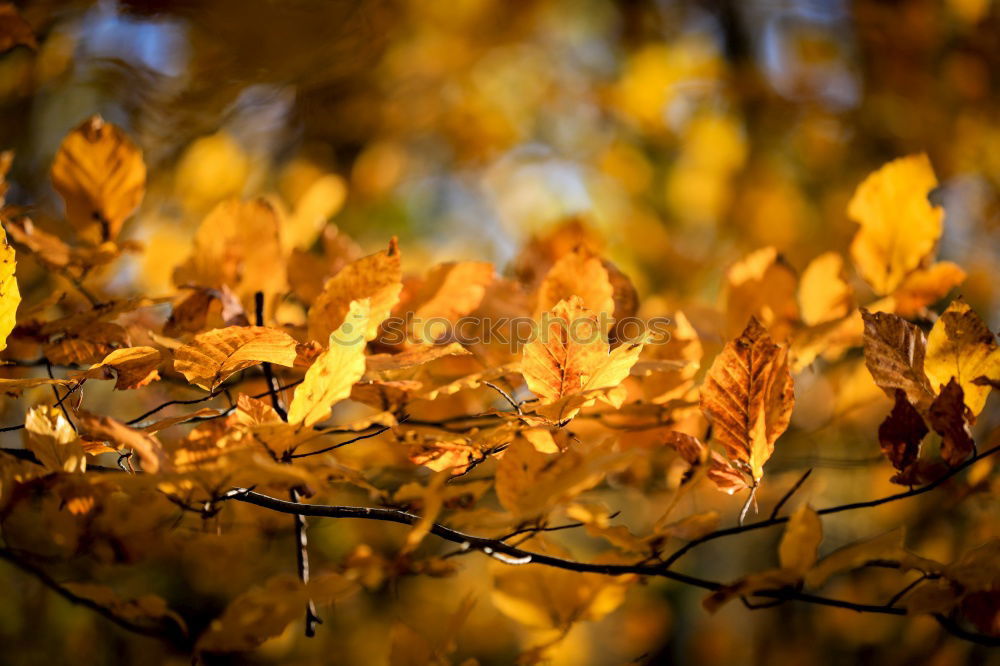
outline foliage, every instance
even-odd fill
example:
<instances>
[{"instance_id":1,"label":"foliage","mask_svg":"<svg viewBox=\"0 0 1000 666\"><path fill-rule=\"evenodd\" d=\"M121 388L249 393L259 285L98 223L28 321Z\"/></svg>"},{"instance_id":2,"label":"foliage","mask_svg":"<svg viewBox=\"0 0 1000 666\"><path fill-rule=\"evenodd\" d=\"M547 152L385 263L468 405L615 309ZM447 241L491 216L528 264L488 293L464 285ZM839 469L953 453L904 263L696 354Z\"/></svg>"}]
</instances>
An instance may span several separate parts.
<instances>
[{"instance_id":1,"label":"foliage","mask_svg":"<svg viewBox=\"0 0 1000 666\"><path fill-rule=\"evenodd\" d=\"M624 240L632 255L608 249L599 220L558 210L500 269L473 253L435 260L404 232L402 240L375 224L352 237L329 220L346 204L343 179L301 162L285 187L245 187L198 177L199 165L222 161L229 176L253 167L221 134L190 145L172 174L120 125L94 114L67 132L46 169L58 203L4 201L22 155L0 158L0 387L6 395L0 465L0 555L19 581L32 581L124 634L154 638L161 659L322 661L342 641L344 662L387 661L392 664L561 663L665 659L671 624L710 627L692 652L710 663L712 636L740 636L736 626L757 610L808 620L829 639L871 623L870 644L904 636L913 655L927 634L957 655L981 655L1000 644L1000 535L997 531L996 411L1000 350L991 326L959 291L976 269L938 258L952 221L938 197L934 160L922 151L897 157L858 177L835 199L851 235L792 261L778 235L756 226L740 256L691 271L692 286L713 278L718 305L679 295L677 274L658 283L643 270L663 259L637 235ZM731 114L703 109L680 128L665 126L660 110L681 92L649 81L722 80L724 63L708 45L690 40L636 49L605 96L630 130L680 147L665 179L664 205L689 229L719 224L747 148ZM481 91L445 113L444 134L476 133L475 159L493 156L517 132L516 111ZM169 180L183 208L182 250L129 231L149 226ZM353 189L383 192L401 147L382 142L356 156ZM652 167L637 146L613 143L601 159L625 189ZM40 48L15 9L0 10L0 50ZM843 451L871 454L866 484L823 467ZM790 202L763 201L782 188L771 183L740 195L787 212ZM629 209L633 233L657 227L649 210ZM581 649L581 626L616 647ZM398 136L417 131L396 117ZM430 56L425 76L441 76Z\"/></svg>"}]
</instances>

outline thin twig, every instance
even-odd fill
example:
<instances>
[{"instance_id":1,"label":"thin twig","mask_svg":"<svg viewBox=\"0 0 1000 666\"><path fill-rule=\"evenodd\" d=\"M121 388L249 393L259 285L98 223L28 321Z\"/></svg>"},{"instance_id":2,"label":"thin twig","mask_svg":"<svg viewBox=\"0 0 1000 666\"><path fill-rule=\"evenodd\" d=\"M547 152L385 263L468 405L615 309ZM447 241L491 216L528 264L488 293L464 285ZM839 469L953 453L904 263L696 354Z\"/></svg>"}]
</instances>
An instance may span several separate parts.
<instances>
[{"instance_id":1,"label":"thin twig","mask_svg":"<svg viewBox=\"0 0 1000 666\"><path fill-rule=\"evenodd\" d=\"M72 428L74 432L78 432L78 430L63 402L65 398L61 398L55 384L50 385L56 401L55 405L59 407L67 421ZM49 379L54 379L54 376L51 364L46 363L46 368ZM69 393L67 393L68 398Z\"/></svg>"},{"instance_id":2,"label":"thin twig","mask_svg":"<svg viewBox=\"0 0 1000 666\"><path fill-rule=\"evenodd\" d=\"M309 581L308 539L306 529L305 515L296 512L294 518L298 574L301 582L306 585ZM310 597L306 603L305 633L306 637L314 637L316 625L322 623L322 619L317 614L314 602ZM291 488L290 493L291 503L300 504L300 492L298 488Z\"/></svg>"},{"instance_id":3,"label":"thin twig","mask_svg":"<svg viewBox=\"0 0 1000 666\"><path fill-rule=\"evenodd\" d=\"M383 425L377 430L370 433L364 434L315 451L297 454L291 453L286 454L283 458L286 462L290 462L291 460L304 458L317 455L328 452L359 441L377 436L391 429L392 426L387 426Z\"/></svg>"},{"instance_id":4,"label":"thin twig","mask_svg":"<svg viewBox=\"0 0 1000 666\"><path fill-rule=\"evenodd\" d=\"M946 473L932 482L917 488L876 499L828 507L817 511L818 515L828 515L848 511L873 507L917 496L935 489L954 477L980 460L1000 452L1000 444L979 454L952 468ZM784 524L790 519L786 516L781 516L715 531L682 546L665 560L665 565L669 567L691 550L705 543L719 538Z\"/></svg>"},{"instance_id":5,"label":"thin twig","mask_svg":"<svg viewBox=\"0 0 1000 666\"><path fill-rule=\"evenodd\" d=\"M801 487L811 474L814 468L809 468L785 494L774 507L769 517L771 519L775 519L784 505Z\"/></svg>"},{"instance_id":6,"label":"thin twig","mask_svg":"<svg viewBox=\"0 0 1000 666\"><path fill-rule=\"evenodd\" d=\"M287 421L287 413L280 403L279 395L276 383L271 366L270 362L263 362L262 367L268 388L268 393L273 408L282 421ZM261 291L257 291L254 296L255 304L255 320L257 326L264 326L264 293Z\"/></svg>"},{"instance_id":7,"label":"thin twig","mask_svg":"<svg viewBox=\"0 0 1000 666\"><path fill-rule=\"evenodd\" d=\"M483 384L491 388L501 395L514 409L518 415L522 415L520 403L516 402L507 392L497 385L489 381L484 381Z\"/></svg>"}]
</instances>

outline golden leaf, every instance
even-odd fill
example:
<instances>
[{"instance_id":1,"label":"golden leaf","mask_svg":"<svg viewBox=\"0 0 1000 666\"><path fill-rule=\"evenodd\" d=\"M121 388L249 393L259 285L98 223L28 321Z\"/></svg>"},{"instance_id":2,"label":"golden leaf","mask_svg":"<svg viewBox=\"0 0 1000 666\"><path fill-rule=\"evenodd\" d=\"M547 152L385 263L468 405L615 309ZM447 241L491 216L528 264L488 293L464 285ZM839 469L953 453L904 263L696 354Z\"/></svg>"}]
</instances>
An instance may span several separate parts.
<instances>
[{"instance_id":1,"label":"golden leaf","mask_svg":"<svg viewBox=\"0 0 1000 666\"><path fill-rule=\"evenodd\" d=\"M861 225L850 247L852 258L858 271L880 296L889 294L934 251L942 232L944 210L929 203L928 195L938 184L929 160L924 153L897 159L885 165L867 177L857 188L848 206L848 216Z\"/></svg>"},{"instance_id":2,"label":"golden leaf","mask_svg":"<svg viewBox=\"0 0 1000 666\"><path fill-rule=\"evenodd\" d=\"M157 349L150 347L129 347L116 350L107 355L100 363L93 365L90 369L76 374L73 378L102 379L116 379L115 389L123 390L140 388L159 378L158 367L161 360L161 354Z\"/></svg>"},{"instance_id":3,"label":"golden leaf","mask_svg":"<svg viewBox=\"0 0 1000 666\"><path fill-rule=\"evenodd\" d=\"M395 238L393 238L388 249L352 262L327 281L321 293L308 312L308 328L310 338L323 342L346 320L352 301L369 299L370 308L365 339L372 340L377 336L379 327L398 301L402 289L400 255Z\"/></svg>"},{"instance_id":4,"label":"golden leaf","mask_svg":"<svg viewBox=\"0 0 1000 666\"><path fill-rule=\"evenodd\" d=\"M712 364L701 390L701 409L714 423L716 436L724 447L729 458L747 465L755 482L763 476L762 468L772 453L775 441L787 429L794 403L793 384L787 361L787 349L774 343L756 317L752 317L740 337L728 343Z\"/></svg>"},{"instance_id":5,"label":"golden leaf","mask_svg":"<svg viewBox=\"0 0 1000 666\"><path fill-rule=\"evenodd\" d=\"M874 313L861 309L865 328L864 337L864 354L866 364L875 382L892 399L897 388L903 390L912 404L924 413L935 396L924 370L926 342L922 331L914 325L893 314L878 312Z\"/></svg>"},{"instance_id":6,"label":"golden leaf","mask_svg":"<svg viewBox=\"0 0 1000 666\"><path fill-rule=\"evenodd\" d=\"M555 309L559 302L570 299L575 296L579 298L582 305L597 314L605 313L611 317L615 312L614 289L608 271L600 258L584 247L580 247L558 259L546 275L538 289L536 311L538 315Z\"/></svg>"},{"instance_id":7,"label":"golden leaf","mask_svg":"<svg viewBox=\"0 0 1000 666\"><path fill-rule=\"evenodd\" d=\"M25 445L48 470L59 472L84 472L86 468L86 455L74 429L58 408L42 405L30 409L25 418L25 428L27 435Z\"/></svg>"},{"instance_id":8,"label":"golden leaf","mask_svg":"<svg viewBox=\"0 0 1000 666\"><path fill-rule=\"evenodd\" d=\"M285 256L280 241L281 216L272 204L264 199L258 198L248 201L230 199L217 204L203 220L195 235L192 253L188 260L174 271L173 280L179 286L197 286L213 288L229 287L247 304L258 290L268 294L280 293L286 286Z\"/></svg>"},{"instance_id":9,"label":"golden leaf","mask_svg":"<svg viewBox=\"0 0 1000 666\"><path fill-rule=\"evenodd\" d=\"M165 460L163 448L158 439L152 433L132 428L108 416L101 416L84 411L78 411L76 418L81 437L85 440L108 442L114 450L130 449L137 454L142 464L142 471L149 473L157 473Z\"/></svg>"},{"instance_id":10,"label":"golden leaf","mask_svg":"<svg viewBox=\"0 0 1000 666\"><path fill-rule=\"evenodd\" d=\"M453 324L460 318L470 313L480 305L488 287L494 279L494 268L489 262L466 261L443 263L431 269L412 299L407 305L408 310L412 309L416 322L420 324L414 331L418 339L426 343L434 343L448 332L446 326L437 331L434 326L428 326L427 321L435 319L447 320Z\"/></svg>"},{"instance_id":11,"label":"golden leaf","mask_svg":"<svg viewBox=\"0 0 1000 666\"><path fill-rule=\"evenodd\" d=\"M235 326L211 331L196 336L193 341L174 352L174 368L190 382L211 391L236 372L262 362L267 362L289 367L293 365L296 355L296 341L283 332L268 327L239 327Z\"/></svg>"},{"instance_id":12,"label":"golden leaf","mask_svg":"<svg viewBox=\"0 0 1000 666\"><path fill-rule=\"evenodd\" d=\"M928 306L943 298L956 286L962 283L966 277L965 271L954 263L945 261L936 263L925 269L919 269L909 274L892 294L893 311L900 316L909 317L918 315Z\"/></svg>"},{"instance_id":13,"label":"golden leaf","mask_svg":"<svg viewBox=\"0 0 1000 666\"><path fill-rule=\"evenodd\" d=\"M581 299L574 296L557 304L542 320L544 327L535 339L525 345L522 354L522 372L529 388L543 403L553 403L566 397L596 390L617 387L627 376L638 358L642 345L623 344L611 351L599 328L597 317L583 305Z\"/></svg>"},{"instance_id":14,"label":"golden leaf","mask_svg":"<svg viewBox=\"0 0 1000 666\"><path fill-rule=\"evenodd\" d=\"M140 204L145 192L146 168L139 150L119 127L105 121L99 116L94 116L69 133L63 141L54 159L51 170L52 184L65 202L67 218L82 239L94 244L115 239L125 221Z\"/></svg>"},{"instance_id":15,"label":"golden leaf","mask_svg":"<svg viewBox=\"0 0 1000 666\"><path fill-rule=\"evenodd\" d=\"M21 300L18 284L14 274L16 266L14 249L7 242L6 235L0 227L0 351L7 347L7 338L16 325L16 313Z\"/></svg>"},{"instance_id":16,"label":"golden leaf","mask_svg":"<svg viewBox=\"0 0 1000 666\"><path fill-rule=\"evenodd\" d=\"M627 584L635 577L610 577L535 566L510 566L498 562L492 567L493 577L492 602L503 614L528 627L551 630L566 630L577 621L598 620L616 609L625 599ZM538 550L565 557L567 553L543 543L537 538L530 542Z\"/></svg>"},{"instance_id":17,"label":"golden leaf","mask_svg":"<svg viewBox=\"0 0 1000 666\"><path fill-rule=\"evenodd\" d=\"M994 381L1000 381L1000 350L995 337L986 324L962 299L955 299L936 321L927 339L925 370L932 387L940 391L953 376L963 390L965 403L975 416L983 410L991 386L973 383L978 377L985 377Z\"/></svg>"},{"instance_id":18,"label":"golden leaf","mask_svg":"<svg viewBox=\"0 0 1000 666\"><path fill-rule=\"evenodd\" d=\"M288 413L289 423L310 427L328 417L334 403L349 397L353 385L363 377L365 370L365 336L370 324L370 305L368 299L352 302L346 317L340 327L329 335L329 346L309 368L301 385L296 388Z\"/></svg>"},{"instance_id":19,"label":"golden leaf","mask_svg":"<svg viewBox=\"0 0 1000 666\"><path fill-rule=\"evenodd\" d=\"M818 548L822 537L822 525L818 514L809 506L805 504L799 507L790 517L779 546L779 559L781 567L802 574L811 569L817 559Z\"/></svg>"},{"instance_id":20,"label":"golden leaf","mask_svg":"<svg viewBox=\"0 0 1000 666\"><path fill-rule=\"evenodd\" d=\"M568 500L599 483L606 474L624 463L627 459L626 454L615 451L612 439L588 449L573 447L562 453L547 454L541 452L527 439L519 437L505 450L497 467L496 478L496 494L502 506L519 518L532 518L544 514L547 510L561 502Z\"/></svg>"},{"instance_id":21,"label":"golden leaf","mask_svg":"<svg viewBox=\"0 0 1000 666\"><path fill-rule=\"evenodd\" d=\"M724 295L726 318L726 333L728 337L736 337L751 316L757 318L770 332L774 339L783 342L789 336L792 327L799 319L797 295L797 275L774 247L765 247L750 254L729 268L726 273Z\"/></svg>"},{"instance_id":22,"label":"golden leaf","mask_svg":"<svg viewBox=\"0 0 1000 666\"><path fill-rule=\"evenodd\" d=\"M803 322L811 327L844 317L852 310L853 293L844 276L844 261L840 254L835 252L827 252L813 259L803 272L799 286L798 296Z\"/></svg>"}]
</instances>

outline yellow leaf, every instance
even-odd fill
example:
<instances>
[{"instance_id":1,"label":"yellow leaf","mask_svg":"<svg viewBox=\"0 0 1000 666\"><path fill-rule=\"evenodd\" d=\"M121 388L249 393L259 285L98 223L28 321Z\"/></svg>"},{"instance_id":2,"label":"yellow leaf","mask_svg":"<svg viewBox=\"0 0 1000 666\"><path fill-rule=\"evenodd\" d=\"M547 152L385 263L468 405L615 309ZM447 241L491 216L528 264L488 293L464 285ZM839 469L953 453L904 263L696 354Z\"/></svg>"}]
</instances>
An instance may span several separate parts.
<instances>
[{"instance_id":1,"label":"yellow leaf","mask_svg":"<svg viewBox=\"0 0 1000 666\"><path fill-rule=\"evenodd\" d=\"M729 268L726 274L725 292L726 334L730 337L736 337L751 316L755 317L770 331L773 338L782 342L786 340L794 323L799 319L798 303L796 293L798 277L774 247L767 247L753 252Z\"/></svg>"},{"instance_id":2,"label":"yellow leaf","mask_svg":"<svg viewBox=\"0 0 1000 666\"><path fill-rule=\"evenodd\" d=\"M449 331L443 321L439 321L437 326L428 323L433 320L446 320L452 324L478 307L494 277L493 265L488 262L466 261L443 263L430 270L407 309L412 308L417 326L414 331L418 339L426 343L434 343Z\"/></svg>"},{"instance_id":3,"label":"yellow leaf","mask_svg":"<svg viewBox=\"0 0 1000 666\"><path fill-rule=\"evenodd\" d=\"M928 195L938 184L929 160L924 153L894 160L870 175L859 185L848 206L848 216L861 225L850 247L852 258L858 271L879 295L891 294L907 275L919 267L934 251L942 232L944 210L929 203Z\"/></svg>"},{"instance_id":4,"label":"yellow leaf","mask_svg":"<svg viewBox=\"0 0 1000 666\"><path fill-rule=\"evenodd\" d=\"M973 383L976 378L983 377L1000 382L1000 351L994 335L977 313L961 299L955 299L936 321L927 339L927 350L925 370L933 388L939 391L954 377L964 391L964 401L975 416L981 412L991 389L989 385Z\"/></svg>"},{"instance_id":5,"label":"yellow leaf","mask_svg":"<svg viewBox=\"0 0 1000 666\"><path fill-rule=\"evenodd\" d=\"M289 410L289 423L309 427L327 418L330 414L333 404L349 396L353 385L361 379L365 371L365 360L366 332L369 328L371 310L368 299L352 302L346 317L340 327L329 335L329 346L309 368L301 385L296 388Z\"/></svg>"},{"instance_id":6,"label":"yellow leaf","mask_svg":"<svg viewBox=\"0 0 1000 666\"><path fill-rule=\"evenodd\" d=\"M367 299L371 302L365 339L372 340L377 336L380 324L389 314L398 301L402 289L400 255L395 239L392 239L388 249L360 259L349 264L327 281L321 293L309 311L308 316L309 337L322 342L344 322L353 301Z\"/></svg>"},{"instance_id":7,"label":"yellow leaf","mask_svg":"<svg viewBox=\"0 0 1000 666\"><path fill-rule=\"evenodd\" d=\"M59 472L84 472L86 468L86 455L76 433L59 408L43 405L32 408L25 417L25 428L27 436L25 445L48 470Z\"/></svg>"},{"instance_id":8,"label":"yellow leaf","mask_svg":"<svg viewBox=\"0 0 1000 666\"><path fill-rule=\"evenodd\" d=\"M296 202L288 223L282 229L284 243L287 250L295 248L307 250L314 244L329 219L342 207L347 195L347 188L343 179L335 174L326 174L315 179Z\"/></svg>"},{"instance_id":9,"label":"yellow leaf","mask_svg":"<svg viewBox=\"0 0 1000 666\"><path fill-rule=\"evenodd\" d=\"M193 341L177 350L174 355L174 368L190 382L211 391L234 373L258 363L265 362L291 367L296 359L296 341L284 332L265 327L242 327L234 326L209 331L195 337Z\"/></svg>"},{"instance_id":10,"label":"yellow leaf","mask_svg":"<svg viewBox=\"0 0 1000 666\"><path fill-rule=\"evenodd\" d=\"M107 355L101 362L94 365L88 370L76 374L74 378L103 379L109 379L116 378L115 389L123 390L140 388L159 378L158 367L161 360L161 354L157 349L150 347L129 347L116 350Z\"/></svg>"},{"instance_id":11,"label":"yellow leaf","mask_svg":"<svg viewBox=\"0 0 1000 666\"><path fill-rule=\"evenodd\" d=\"M809 505L801 505L791 516L785 530L779 546L779 559L781 568L803 574L813 566L817 559L818 549L822 536L822 525L818 515Z\"/></svg>"},{"instance_id":12,"label":"yellow leaf","mask_svg":"<svg viewBox=\"0 0 1000 666\"><path fill-rule=\"evenodd\" d=\"M579 247L572 252L565 254L552 266L539 287L536 308L538 315L553 310L560 301L568 300L575 296L579 298L583 306L597 314L604 313L610 316L615 313L614 290L608 271L600 258L584 247Z\"/></svg>"},{"instance_id":13,"label":"yellow leaf","mask_svg":"<svg viewBox=\"0 0 1000 666\"><path fill-rule=\"evenodd\" d=\"M954 263L945 261L936 263L925 269L919 269L908 275L890 297L893 304L893 312L904 317L912 317L921 313L925 307L945 297L951 289L963 282L966 277L965 271Z\"/></svg>"},{"instance_id":14,"label":"yellow leaf","mask_svg":"<svg viewBox=\"0 0 1000 666\"><path fill-rule=\"evenodd\" d=\"M140 204L145 192L146 169L140 151L120 128L103 120L100 116L94 116L69 133L62 143L54 159L51 170L52 184L65 202L67 218L82 239L94 244L115 239L125 221Z\"/></svg>"},{"instance_id":15,"label":"yellow leaf","mask_svg":"<svg viewBox=\"0 0 1000 666\"><path fill-rule=\"evenodd\" d=\"M842 318L851 311L853 292L844 277L844 263L840 254L835 252L827 252L813 259L802 274L798 295L803 320L806 325L812 326Z\"/></svg>"},{"instance_id":16,"label":"yellow leaf","mask_svg":"<svg viewBox=\"0 0 1000 666\"><path fill-rule=\"evenodd\" d=\"M575 496L599 483L605 474L620 466L628 458L625 454L615 451L612 439L591 448L572 447L563 453L546 454L538 451L532 442L519 436L505 451L497 467L496 478L496 494L502 506L519 518L532 518L543 514L552 507Z\"/></svg>"},{"instance_id":17,"label":"yellow leaf","mask_svg":"<svg viewBox=\"0 0 1000 666\"><path fill-rule=\"evenodd\" d=\"M583 306L581 299L575 296L559 303L542 318L542 327L535 339L525 345L522 354L522 371L529 389L544 403L552 403L569 396L599 389L614 388L624 380L637 360L642 348L641 344L632 345L624 344L612 350L602 336L596 316Z\"/></svg>"},{"instance_id":18,"label":"yellow leaf","mask_svg":"<svg viewBox=\"0 0 1000 666\"><path fill-rule=\"evenodd\" d=\"M174 271L174 283L179 286L197 286L215 288L226 286L243 299L245 305L252 302L253 295L259 291L269 294L281 293L286 287L285 257L280 240L281 217L273 205L264 199L260 198L248 201L232 199L221 202L204 218L195 235L192 253L188 260Z\"/></svg>"},{"instance_id":19,"label":"yellow leaf","mask_svg":"<svg viewBox=\"0 0 1000 666\"><path fill-rule=\"evenodd\" d=\"M787 429L794 403L793 383L787 360L787 349L774 343L759 321L752 317L740 337L729 342L716 358L708 372L700 395L701 409L714 423L716 436L724 447L730 459L746 465L754 480L759 480L763 474L762 468L772 453L775 440Z\"/></svg>"},{"instance_id":20,"label":"yellow leaf","mask_svg":"<svg viewBox=\"0 0 1000 666\"><path fill-rule=\"evenodd\" d=\"M16 324L16 313L21 300L18 284L14 274L16 265L14 249L7 242L6 235L0 227L0 351L7 347L7 338Z\"/></svg>"}]
</instances>

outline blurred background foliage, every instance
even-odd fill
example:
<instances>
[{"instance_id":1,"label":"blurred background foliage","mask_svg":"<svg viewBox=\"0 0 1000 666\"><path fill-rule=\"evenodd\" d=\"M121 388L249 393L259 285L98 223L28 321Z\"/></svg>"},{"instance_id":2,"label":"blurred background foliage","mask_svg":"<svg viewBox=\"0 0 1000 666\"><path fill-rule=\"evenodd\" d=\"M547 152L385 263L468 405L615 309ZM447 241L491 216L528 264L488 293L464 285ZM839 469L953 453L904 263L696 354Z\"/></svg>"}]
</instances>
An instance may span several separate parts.
<instances>
[{"instance_id":1,"label":"blurred background foliage","mask_svg":"<svg viewBox=\"0 0 1000 666\"><path fill-rule=\"evenodd\" d=\"M883 162L926 151L942 186L932 195L947 211L939 257L958 262L969 273L961 292L995 329L1000 323L1000 292L995 278L1000 252L1000 12L991 0L648 0L454 0L447 2L365 0L34 2L16 4L36 35L37 49L18 47L0 56L0 147L16 150L7 202L28 207L37 224L56 231L62 223L47 169L65 133L95 112L125 128L143 150L150 175L146 199L124 234L147 247L110 277L109 290L167 293L173 268L188 255L194 229L212 206L231 195L276 194L292 214L326 219L368 251L398 234L411 272L445 259L486 259L503 268L526 241L576 217L602 237L607 255L638 285L647 316L683 308L703 332L727 266L756 248L772 245L799 271L824 250L845 251L857 227L845 214L856 184ZM712 617L698 608L699 594L654 582L631 590L625 603L598 622L578 624L550 654L556 664L666 663L963 663L986 657L969 645L944 639L929 619L909 621L791 605L752 614L734 604ZM490 563L469 557L457 578L397 578L336 607L315 639L302 640L300 623L238 663L383 663L392 645L406 653L411 629L431 637L468 593L480 598L458 639L457 654L501 665L540 640L490 605ZM892 492L872 432L889 407L855 356L822 375L807 371L798 377L795 422L772 461L772 502L806 468L815 467L809 501L822 505ZM170 659L155 642L114 631L9 569L0 569L2 587L20 592L0 595L3 663L155 663ZM197 562L195 579L183 583L202 596L230 596L289 555L280 515L272 532L230 525L232 540L194 533L184 555ZM380 556L398 549L398 534L385 526L324 521L311 530L319 562ZM926 518L911 533L922 553L945 561L991 535L988 503L978 499L983 519L964 525ZM707 545L690 564L734 576L769 561L775 534ZM934 503L909 502L825 521L828 541L844 541L917 519ZM139 593L151 586L177 606L177 575L164 559L117 581ZM717 494L690 500L730 516L740 500ZM26 260L18 268L22 291L29 295L42 270ZM878 584L861 574L841 582L846 597ZM984 432L1000 424L993 400L979 420ZM186 607L185 616L211 618L222 608ZM568 535L584 560L590 541ZM707 359L723 340L706 339Z\"/></svg>"}]
</instances>

